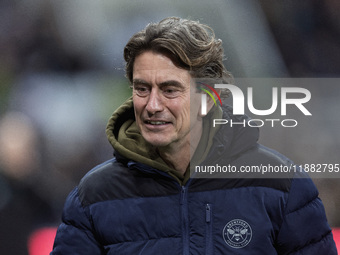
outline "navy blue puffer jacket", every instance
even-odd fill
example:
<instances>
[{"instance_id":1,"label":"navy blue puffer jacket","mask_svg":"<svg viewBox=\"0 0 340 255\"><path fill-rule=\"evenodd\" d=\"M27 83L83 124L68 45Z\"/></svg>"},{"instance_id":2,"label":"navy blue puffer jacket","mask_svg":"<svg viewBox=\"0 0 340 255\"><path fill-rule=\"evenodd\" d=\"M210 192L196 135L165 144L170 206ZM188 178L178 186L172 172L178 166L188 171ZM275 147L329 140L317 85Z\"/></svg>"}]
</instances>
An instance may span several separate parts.
<instances>
[{"instance_id":1,"label":"navy blue puffer jacket","mask_svg":"<svg viewBox=\"0 0 340 255\"><path fill-rule=\"evenodd\" d=\"M323 205L319 198L317 189L309 178L298 178L290 175L285 178L268 179L252 178L192 178L182 185L173 175L129 158L116 151L116 157L100 165L88 173L71 193L66 202L61 225L58 230L52 255L62 254L83 255L116 254L121 255L150 254L175 255L180 254L207 255L211 254L284 255L332 255L337 254L330 227L327 222ZM258 164L287 165L291 163L288 159L276 152L260 145L256 142L257 136L253 130L221 129L216 135L215 142L208 159L221 164L231 164L238 167L243 164Z\"/></svg>"}]
</instances>

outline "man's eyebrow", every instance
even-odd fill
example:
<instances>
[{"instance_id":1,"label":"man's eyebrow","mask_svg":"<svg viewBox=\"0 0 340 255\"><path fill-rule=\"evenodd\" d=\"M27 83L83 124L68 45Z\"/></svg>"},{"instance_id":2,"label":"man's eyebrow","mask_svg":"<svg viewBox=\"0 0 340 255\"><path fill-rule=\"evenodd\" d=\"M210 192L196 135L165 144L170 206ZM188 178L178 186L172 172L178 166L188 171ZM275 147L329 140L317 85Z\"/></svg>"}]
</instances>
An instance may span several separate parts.
<instances>
[{"instance_id":1,"label":"man's eyebrow","mask_svg":"<svg viewBox=\"0 0 340 255\"><path fill-rule=\"evenodd\" d=\"M144 80L140 79L133 79L132 84L134 85L135 84L150 85L149 83Z\"/></svg>"},{"instance_id":2,"label":"man's eyebrow","mask_svg":"<svg viewBox=\"0 0 340 255\"><path fill-rule=\"evenodd\" d=\"M162 82L158 85L161 87L166 86L173 86L181 88L184 88L184 86L181 82L174 80L169 80L167 81Z\"/></svg>"},{"instance_id":3,"label":"man's eyebrow","mask_svg":"<svg viewBox=\"0 0 340 255\"><path fill-rule=\"evenodd\" d=\"M169 86L174 86L182 88L184 88L184 85L180 82L176 80L168 80L163 82L162 81L159 85L160 87ZM133 79L132 83L133 85L137 84L146 85L150 85L150 83L142 79Z\"/></svg>"}]
</instances>

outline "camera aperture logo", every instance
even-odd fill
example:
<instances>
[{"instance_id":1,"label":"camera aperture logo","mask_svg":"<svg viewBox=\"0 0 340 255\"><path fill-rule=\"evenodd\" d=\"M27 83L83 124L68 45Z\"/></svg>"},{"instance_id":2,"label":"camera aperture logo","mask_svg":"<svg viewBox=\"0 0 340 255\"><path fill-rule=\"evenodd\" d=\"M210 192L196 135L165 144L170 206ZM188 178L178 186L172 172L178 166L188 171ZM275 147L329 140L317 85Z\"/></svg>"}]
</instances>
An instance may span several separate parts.
<instances>
[{"instance_id":1,"label":"camera aperture logo","mask_svg":"<svg viewBox=\"0 0 340 255\"><path fill-rule=\"evenodd\" d=\"M277 86L272 88L272 104L270 108L261 110L255 108L253 100L253 87L247 87L247 102L248 110L253 114L259 116L267 116L272 114L277 110L280 105L281 116L287 116L287 105L293 105L299 109L305 116L310 116L312 115L304 105L306 103L310 101L311 97L310 91L304 88L296 87L280 87L280 104L279 104L279 95ZM227 124L231 126L240 125L252 127L261 127L268 123L273 127L279 122L283 127L296 127L298 124L297 120L293 119L274 119L266 118L265 120L261 119L248 119L250 120L243 119L242 122L236 122L231 119L213 119L213 127L220 125L225 125ZM233 115L245 115L245 96L241 89L234 85L230 84L215 84L214 87L200 82L198 83L210 89L216 95L222 107L222 103L221 98L215 89L228 89L233 98ZM207 93L201 94L201 115L207 115L207 94L211 97L216 106L217 104L213 94L206 89L200 87L201 90ZM303 96L298 98L290 98L291 93L292 94Z\"/></svg>"},{"instance_id":2,"label":"camera aperture logo","mask_svg":"<svg viewBox=\"0 0 340 255\"><path fill-rule=\"evenodd\" d=\"M201 113L202 115L206 115L207 113L207 95L208 94L211 97L214 102L215 105L217 105L216 99L215 98L207 89L200 87L199 87L202 91L206 92L206 94L202 94L201 99ZM219 101L221 106L222 106L222 101L218 93L214 88L207 84L200 82L197 83L205 86L211 90L217 97Z\"/></svg>"}]
</instances>

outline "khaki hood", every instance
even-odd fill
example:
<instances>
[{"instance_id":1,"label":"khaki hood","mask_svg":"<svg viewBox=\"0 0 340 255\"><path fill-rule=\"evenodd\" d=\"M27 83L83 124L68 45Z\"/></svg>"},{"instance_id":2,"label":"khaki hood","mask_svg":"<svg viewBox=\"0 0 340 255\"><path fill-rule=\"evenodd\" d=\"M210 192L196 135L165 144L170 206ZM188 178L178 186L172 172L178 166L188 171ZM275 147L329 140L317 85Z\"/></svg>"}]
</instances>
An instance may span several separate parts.
<instances>
[{"instance_id":1,"label":"khaki hood","mask_svg":"<svg viewBox=\"0 0 340 255\"><path fill-rule=\"evenodd\" d=\"M145 141L140 133L135 120L132 98L129 98L126 102L121 105L113 114L109 120L106 130L106 134L110 143L115 151L116 156L118 154L123 157L152 167L159 170L166 172L177 179L182 183L183 179L187 180L190 174L188 170L184 177L174 169L168 166L159 155L154 147ZM208 152L212 144L212 138L219 128L210 129L211 125L203 123L203 133L197 150L194 155L193 159L204 159ZM218 107L213 112L214 118L222 118L222 110Z\"/></svg>"},{"instance_id":2,"label":"khaki hood","mask_svg":"<svg viewBox=\"0 0 340 255\"><path fill-rule=\"evenodd\" d=\"M115 151L115 152L124 157L150 166L157 169L167 172L174 170L167 166L165 162L160 158L155 149L155 148L146 142L140 133L135 121L134 111L133 106L132 98L129 98L126 102L121 105L113 114L109 120L106 130L106 134L108 139Z\"/></svg>"}]
</instances>

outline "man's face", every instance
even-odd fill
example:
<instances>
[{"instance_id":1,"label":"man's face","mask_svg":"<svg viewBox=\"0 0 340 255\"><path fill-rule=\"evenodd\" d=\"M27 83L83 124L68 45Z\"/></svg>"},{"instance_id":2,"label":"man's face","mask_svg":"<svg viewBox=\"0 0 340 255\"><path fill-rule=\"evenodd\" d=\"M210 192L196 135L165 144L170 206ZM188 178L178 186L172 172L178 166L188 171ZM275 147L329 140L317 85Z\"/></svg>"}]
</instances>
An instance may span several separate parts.
<instances>
[{"instance_id":1,"label":"man's face","mask_svg":"<svg viewBox=\"0 0 340 255\"><path fill-rule=\"evenodd\" d=\"M201 123L196 122L200 109L200 94L196 93L193 85L192 79L188 71L177 67L173 63L170 58L162 54L147 51L135 58L133 70L133 98L136 121L142 135L147 142L157 147L175 146L175 149L186 143L190 143L190 132L200 130ZM190 109L190 99L197 102L195 109Z\"/></svg>"}]
</instances>

